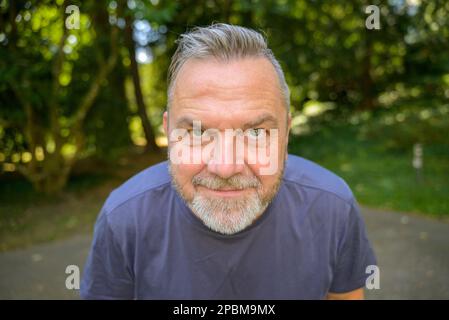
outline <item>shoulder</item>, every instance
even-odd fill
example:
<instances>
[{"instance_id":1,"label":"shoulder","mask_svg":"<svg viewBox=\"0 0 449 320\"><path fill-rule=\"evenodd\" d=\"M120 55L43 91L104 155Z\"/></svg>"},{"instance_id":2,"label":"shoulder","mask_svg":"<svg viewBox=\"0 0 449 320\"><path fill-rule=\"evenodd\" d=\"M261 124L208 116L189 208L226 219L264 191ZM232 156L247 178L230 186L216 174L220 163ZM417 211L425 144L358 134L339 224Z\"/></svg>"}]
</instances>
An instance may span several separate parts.
<instances>
[{"instance_id":1,"label":"shoulder","mask_svg":"<svg viewBox=\"0 0 449 320\"><path fill-rule=\"evenodd\" d=\"M350 231L351 226L360 225L362 220L359 208L356 200L351 190L345 181L334 173L313 162L294 155L289 155L284 173L283 180L288 195L288 199L293 203L295 208L301 208L304 210L298 210L294 209L293 213L295 217L301 217L307 221L306 225L315 233L330 237L334 237L335 242L340 244L345 234Z\"/></svg>"},{"instance_id":2,"label":"shoulder","mask_svg":"<svg viewBox=\"0 0 449 320\"><path fill-rule=\"evenodd\" d=\"M316 192L338 198L339 199L348 204L352 204L354 201L354 197L352 191L344 180L336 174L313 162L304 158L295 155L289 154L286 163L283 179L286 183L292 184L306 192Z\"/></svg>"},{"instance_id":3,"label":"shoulder","mask_svg":"<svg viewBox=\"0 0 449 320\"><path fill-rule=\"evenodd\" d=\"M170 187L171 179L168 169L168 165L167 160L147 168L130 178L118 187L112 191L103 206L103 210L107 212L112 212L124 205L129 204L143 198L150 196L154 192Z\"/></svg>"}]
</instances>

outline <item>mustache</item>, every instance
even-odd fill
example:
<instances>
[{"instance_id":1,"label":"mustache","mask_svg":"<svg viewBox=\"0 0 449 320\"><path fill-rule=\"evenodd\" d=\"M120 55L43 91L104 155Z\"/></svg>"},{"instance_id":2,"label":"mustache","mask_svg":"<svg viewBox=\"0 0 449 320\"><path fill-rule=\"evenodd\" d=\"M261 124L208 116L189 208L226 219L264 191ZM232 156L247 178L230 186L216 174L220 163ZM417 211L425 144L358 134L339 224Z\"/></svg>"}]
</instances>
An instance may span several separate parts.
<instances>
[{"instance_id":1,"label":"mustache","mask_svg":"<svg viewBox=\"0 0 449 320\"><path fill-rule=\"evenodd\" d=\"M226 179L217 176L211 177L195 176L192 180L192 184L195 186L203 186L215 190L226 188L238 189L240 190L253 187L256 188L260 186L259 180L255 177L246 177L239 175L235 175L231 177Z\"/></svg>"}]
</instances>

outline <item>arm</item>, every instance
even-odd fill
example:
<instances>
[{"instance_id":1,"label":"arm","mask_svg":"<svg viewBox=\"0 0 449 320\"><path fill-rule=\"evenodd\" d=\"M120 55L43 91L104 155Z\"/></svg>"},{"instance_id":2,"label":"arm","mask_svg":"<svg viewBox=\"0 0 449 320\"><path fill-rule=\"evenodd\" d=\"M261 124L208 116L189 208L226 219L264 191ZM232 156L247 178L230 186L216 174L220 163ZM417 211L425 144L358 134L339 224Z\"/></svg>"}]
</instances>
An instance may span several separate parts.
<instances>
[{"instance_id":1,"label":"arm","mask_svg":"<svg viewBox=\"0 0 449 320\"><path fill-rule=\"evenodd\" d=\"M364 298L364 292L363 288L360 288L349 292L339 293L333 293L329 292L327 295L326 299L329 300L363 300Z\"/></svg>"},{"instance_id":2,"label":"arm","mask_svg":"<svg viewBox=\"0 0 449 320\"><path fill-rule=\"evenodd\" d=\"M364 299L364 289L368 275L367 272L367 267L371 265L377 265L376 259L370 243L367 237L364 222L357 204L353 202L348 215L342 215L346 220L341 232L339 241L340 245L338 250L336 262L334 266L332 282L327 297L329 299Z\"/></svg>"},{"instance_id":3,"label":"arm","mask_svg":"<svg viewBox=\"0 0 449 320\"><path fill-rule=\"evenodd\" d=\"M118 240L115 236L113 230L109 221L107 212L104 209L100 214L95 226L94 238L85 268L80 290L81 299L133 299L134 293L134 287L133 278L131 272L132 268L128 265L126 257Z\"/></svg>"}]
</instances>

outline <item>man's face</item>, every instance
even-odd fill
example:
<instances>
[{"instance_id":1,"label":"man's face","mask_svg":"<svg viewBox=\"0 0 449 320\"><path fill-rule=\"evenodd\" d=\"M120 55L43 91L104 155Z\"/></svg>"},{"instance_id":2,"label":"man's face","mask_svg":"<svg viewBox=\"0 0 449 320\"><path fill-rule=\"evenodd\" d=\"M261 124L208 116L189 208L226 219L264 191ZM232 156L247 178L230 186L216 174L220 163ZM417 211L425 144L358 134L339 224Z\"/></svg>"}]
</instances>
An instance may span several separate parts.
<instances>
[{"instance_id":1,"label":"man's face","mask_svg":"<svg viewBox=\"0 0 449 320\"><path fill-rule=\"evenodd\" d=\"M214 148L197 162L175 164L170 160L170 170L175 188L191 209L210 229L225 234L232 234L243 230L258 218L278 191L287 155L288 133L290 126L290 121L279 86L276 72L270 62L264 57L239 59L223 62L212 59L191 59L184 64L176 79L169 113L164 113L164 128L169 140L169 158L172 150L181 142L169 139L175 130L187 129L189 141L195 135L200 136L202 131L197 130L193 132L194 121L200 121L202 130L215 130ZM269 155L270 163L261 160L250 146L258 137L266 135L265 143L257 142L257 152ZM244 138L238 142L236 137L224 133L241 128ZM197 147L190 147L191 156L207 145L212 142L206 142ZM243 150L237 147L243 140ZM237 155L241 155L240 162Z\"/></svg>"}]
</instances>

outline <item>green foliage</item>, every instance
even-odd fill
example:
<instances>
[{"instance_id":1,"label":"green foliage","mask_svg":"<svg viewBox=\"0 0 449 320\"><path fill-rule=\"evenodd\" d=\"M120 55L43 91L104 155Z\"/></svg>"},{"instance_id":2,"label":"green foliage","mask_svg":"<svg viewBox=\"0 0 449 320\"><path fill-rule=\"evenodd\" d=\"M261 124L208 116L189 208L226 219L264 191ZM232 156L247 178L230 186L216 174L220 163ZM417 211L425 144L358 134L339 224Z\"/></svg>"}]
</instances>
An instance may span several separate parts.
<instances>
[{"instance_id":1,"label":"green foliage","mask_svg":"<svg viewBox=\"0 0 449 320\"><path fill-rule=\"evenodd\" d=\"M60 3L56 5L51 1L6 4L1 10L6 22L5 32L1 46L0 82L1 120L1 131L2 161L12 163L38 190L50 193L59 191L66 183L72 167L76 160L85 156L95 154L100 157L108 157L117 153L118 149L129 144L126 120L128 112L126 98L124 92L124 70L117 67L114 75L110 76L118 58L117 29L109 24L105 1L97 1L77 3L81 11L79 29L69 30L65 25L65 4Z\"/></svg>"},{"instance_id":2,"label":"green foliage","mask_svg":"<svg viewBox=\"0 0 449 320\"><path fill-rule=\"evenodd\" d=\"M424 162L421 182L417 177L415 170L412 166L413 151L412 147L399 151L385 151L385 142L391 140L390 131L379 130L376 137L366 137L362 132L366 123L360 123L356 125L342 124L332 126L328 125L310 134L290 137L289 152L302 156L319 164L341 176L351 187L358 201L364 205L379 208L408 212L416 212L428 214L437 217L449 216L449 182L447 178L449 174L449 151L444 145L436 144L424 144Z\"/></svg>"},{"instance_id":3,"label":"green foliage","mask_svg":"<svg viewBox=\"0 0 449 320\"><path fill-rule=\"evenodd\" d=\"M449 141L446 136L449 131L449 104L435 105L437 102L430 100L420 101L409 102L408 104L395 106L362 125L360 129L362 136L368 139L374 139L382 142L381 145L384 152L402 152L411 150L414 144L419 143L428 146L439 147L434 150L442 155L449 156Z\"/></svg>"}]
</instances>

